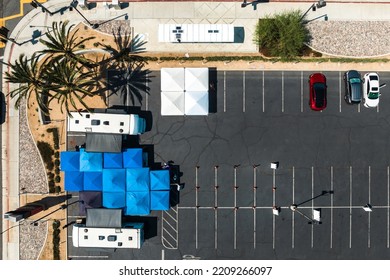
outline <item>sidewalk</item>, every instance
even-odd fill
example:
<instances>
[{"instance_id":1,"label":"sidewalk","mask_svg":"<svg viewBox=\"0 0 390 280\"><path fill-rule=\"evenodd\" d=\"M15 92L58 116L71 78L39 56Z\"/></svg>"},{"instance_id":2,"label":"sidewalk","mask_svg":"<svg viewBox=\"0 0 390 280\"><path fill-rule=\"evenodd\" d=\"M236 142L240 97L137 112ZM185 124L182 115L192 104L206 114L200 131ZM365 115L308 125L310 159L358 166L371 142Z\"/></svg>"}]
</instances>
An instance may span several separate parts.
<instances>
[{"instance_id":1,"label":"sidewalk","mask_svg":"<svg viewBox=\"0 0 390 280\"><path fill-rule=\"evenodd\" d=\"M127 19L136 34L142 34L147 42L145 50L152 53L193 54L206 52L212 54L229 53L253 54L258 52L252 41L253 32L257 21L261 17L286 10L295 9L307 11L313 1L291 1L287 2L275 1L257 4L256 9L251 5L241 9L241 2L138 2L131 2L127 8L119 10L105 8L102 3L97 3L97 7L89 10L79 10L90 21L107 20L117 17L121 20ZM227 23L245 27L245 37L243 43L222 44L187 44L159 43L157 39L158 35L158 27L159 23ZM19 112L14 109L13 101L7 97L7 122L2 126L3 178L3 213L16 209L19 205L20 194L19 177L20 160L19 153ZM42 13L41 9L35 9L21 20L10 36L20 43L27 42L19 46L12 43L7 44L4 55L4 63L12 62L23 53L28 55L43 48L39 41L29 42L36 31L46 32L46 26L51 26L53 21L63 21L68 20L72 23L77 24L85 20L75 11L64 10L63 13L57 13L51 16L46 13ZM388 21L390 12L389 2L384 3L372 3L367 0L354 3L343 1L328 1L326 7L313 11L308 12L308 20L324 14L328 14L329 21ZM340 70L352 68L350 64L316 63L284 63L244 62L231 62L207 63L205 67L216 67L222 70L244 69L249 70L323 70ZM3 234L3 259L19 259L19 227L17 226ZM71 0L51 0L44 4L46 8L53 12L68 6ZM365 64L363 65L352 65L356 68L390 70L387 64ZM160 64L150 63L150 69L158 69L173 63L164 62ZM10 228L15 224L3 220L3 230ZM10 89L7 84L3 84L3 93L7 94ZM201 65L202 62L187 62L194 66ZM3 72L8 71L4 65Z\"/></svg>"}]
</instances>

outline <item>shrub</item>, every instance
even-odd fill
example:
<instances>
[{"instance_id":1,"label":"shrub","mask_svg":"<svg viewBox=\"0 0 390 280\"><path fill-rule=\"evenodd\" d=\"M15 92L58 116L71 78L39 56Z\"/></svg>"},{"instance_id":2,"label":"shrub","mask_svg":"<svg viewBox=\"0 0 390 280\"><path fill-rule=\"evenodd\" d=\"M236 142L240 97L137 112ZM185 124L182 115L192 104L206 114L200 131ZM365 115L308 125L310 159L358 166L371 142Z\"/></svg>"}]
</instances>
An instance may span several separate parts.
<instances>
[{"instance_id":1,"label":"shrub","mask_svg":"<svg viewBox=\"0 0 390 280\"><path fill-rule=\"evenodd\" d=\"M53 170L54 167L52 159L52 154L53 156L54 151L51 146L47 142L39 141L38 140L37 145L38 149L46 166L47 169L49 170Z\"/></svg>"},{"instance_id":2,"label":"shrub","mask_svg":"<svg viewBox=\"0 0 390 280\"><path fill-rule=\"evenodd\" d=\"M48 175L48 179L50 180L53 180L55 176L52 172L50 172L46 175Z\"/></svg>"},{"instance_id":3,"label":"shrub","mask_svg":"<svg viewBox=\"0 0 390 280\"><path fill-rule=\"evenodd\" d=\"M61 181L61 177L60 176L56 176L55 178L55 182L59 183Z\"/></svg>"},{"instance_id":4,"label":"shrub","mask_svg":"<svg viewBox=\"0 0 390 280\"><path fill-rule=\"evenodd\" d=\"M254 42L259 46L260 51L267 55L269 55L286 59L295 57L300 55L305 46L310 40L310 35L308 30L302 20L302 12L298 10L296 11L286 12L276 15L272 18L268 17L259 20L255 30Z\"/></svg>"},{"instance_id":5,"label":"shrub","mask_svg":"<svg viewBox=\"0 0 390 280\"><path fill-rule=\"evenodd\" d=\"M53 236L52 240L53 246L53 259L56 260L60 260L60 231L59 227L60 225L60 221L56 220L54 220L52 225L53 227Z\"/></svg>"},{"instance_id":6,"label":"shrub","mask_svg":"<svg viewBox=\"0 0 390 280\"><path fill-rule=\"evenodd\" d=\"M54 154L54 157L57 159L59 159L60 155L58 151L57 150Z\"/></svg>"},{"instance_id":7,"label":"shrub","mask_svg":"<svg viewBox=\"0 0 390 280\"><path fill-rule=\"evenodd\" d=\"M61 187L59 186L55 186L55 193L60 193L61 191Z\"/></svg>"},{"instance_id":8,"label":"shrub","mask_svg":"<svg viewBox=\"0 0 390 280\"><path fill-rule=\"evenodd\" d=\"M54 162L55 166L59 167L60 165L60 160L59 159L55 159Z\"/></svg>"},{"instance_id":9,"label":"shrub","mask_svg":"<svg viewBox=\"0 0 390 280\"><path fill-rule=\"evenodd\" d=\"M60 173L60 168L56 167L55 170L54 170L56 175L59 175Z\"/></svg>"}]
</instances>

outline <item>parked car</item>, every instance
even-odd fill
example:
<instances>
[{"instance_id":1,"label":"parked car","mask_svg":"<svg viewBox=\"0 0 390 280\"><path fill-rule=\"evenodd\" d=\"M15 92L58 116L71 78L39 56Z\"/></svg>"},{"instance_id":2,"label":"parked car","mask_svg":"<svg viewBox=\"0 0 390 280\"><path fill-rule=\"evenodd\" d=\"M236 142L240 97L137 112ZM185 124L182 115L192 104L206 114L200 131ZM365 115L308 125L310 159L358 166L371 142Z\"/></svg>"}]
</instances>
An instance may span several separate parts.
<instances>
[{"instance_id":1,"label":"parked car","mask_svg":"<svg viewBox=\"0 0 390 280\"><path fill-rule=\"evenodd\" d=\"M314 73L310 75L309 80L309 84L310 96L309 105L311 109L316 111L320 111L325 109L327 105L327 91L326 76L321 73Z\"/></svg>"},{"instance_id":2,"label":"parked car","mask_svg":"<svg viewBox=\"0 0 390 280\"><path fill-rule=\"evenodd\" d=\"M379 91L380 86L379 83L379 76L378 74L374 72L369 72L371 73L366 73L363 78L363 90L364 106L368 108L373 107L377 107L379 103L380 92Z\"/></svg>"},{"instance_id":3,"label":"parked car","mask_svg":"<svg viewBox=\"0 0 390 280\"><path fill-rule=\"evenodd\" d=\"M354 70L350 70L344 73L345 90L345 94L344 98L347 103L350 104L357 104L361 102L362 94L362 84L361 75L358 71Z\"/></svg>"}]
</instances>

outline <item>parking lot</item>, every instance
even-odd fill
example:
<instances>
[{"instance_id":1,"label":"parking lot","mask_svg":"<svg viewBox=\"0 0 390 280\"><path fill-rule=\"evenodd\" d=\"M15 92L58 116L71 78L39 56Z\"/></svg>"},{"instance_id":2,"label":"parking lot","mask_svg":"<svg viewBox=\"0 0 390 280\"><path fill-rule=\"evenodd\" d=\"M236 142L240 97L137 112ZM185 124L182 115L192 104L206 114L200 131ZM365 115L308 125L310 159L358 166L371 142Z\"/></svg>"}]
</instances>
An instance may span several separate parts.
<instances>
[{"instance_id":1,"label":"parking lot","mask_svg":"<svg viewBox=\"0 0 390 280\"><path fill-rule=\"evenodd\" d=\"M155 160L165 162L172 160L179 165L183 174L181 181L186 185L181 192L179 205L166 213L152 213L158 216L157 235L147 240L143 248L130 256L121 250L108 254L99 252L99 256L110 258L153 259L157 258L176 259L188 254L203 259L383 259L388 257L390 193L389 188L389 111L390 106L389 87L381 88L380 107L367 109L361 105L349 105L344 102L343 72L324 72L328 82L328 107L322 112L312 112L308 105L308 82L309 72L271 71L215 71L215 94L211 99L215 101L215 110L206 117L188 116L182 117L160 116L160 75L153 71L150 84L151 90L150 96L145 96L142 108L153 112L153 129L141 137L141 143L154 145ZM321 224L309 224L313 209L321 209ZM98 254L86 253L70 248L70 255L77 256L87 255L92 258ZM379 73L382 83L388 83L389 73ZM270 162L279 162L279 169L270 169ZM280 215L273 215L273 206L280 207ZM372 205L372 212L367 212L362 209L367 204ZM297 204L300 212L290 210L291 204ZM119 101L110 99L111 106Z\"/></svg>"}]
</instances>

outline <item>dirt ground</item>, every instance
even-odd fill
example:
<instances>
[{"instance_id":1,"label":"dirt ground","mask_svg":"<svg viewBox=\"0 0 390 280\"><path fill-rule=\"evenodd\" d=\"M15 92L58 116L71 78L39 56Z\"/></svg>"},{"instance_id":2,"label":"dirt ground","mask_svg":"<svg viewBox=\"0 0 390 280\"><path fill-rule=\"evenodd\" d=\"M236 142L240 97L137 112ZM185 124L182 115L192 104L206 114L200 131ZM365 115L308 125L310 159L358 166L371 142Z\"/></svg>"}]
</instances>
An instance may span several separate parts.
<instances>
[{"instance_id":1,"label":"dirt ground","mask_svg":"<svg viewBox=\"0 0 390 280\"><path fill-rule=\"evenodd\" d=\"M303 62L293 63L276 63L260 61L226 61L214 62L185 60L185 57L207 56L208 54L191 53L146 53L143 55L150 56L160 57L164 56L183 57L183 61L152 61L146 66L151 70L158 70L164 67L214 67L220 70L286 70L325 71L334 70L341 71L351 69L373 70L376 71L390 64L386 63L317 63L307 63ZM28 120L33 137L35 141L43 140L53 144L52 134L45 131L49 128L56 127L60 130L60 150L65 152L66 132L66 126L65 124L66 116L55 103L50 104L51 109L50 116L52 120L52 124L41 125L38 116L36 102L32 96L29 101L30 107L28 111ZM85 43L85 49L96 49L98 42L114 46L113 36L92 30L81 23L76 28L78 31L78 37L81 39L91 36L96 38ZM66 223L66 211L58 211L51 216L52 219L61 220L60 247L61 260L67 259L67 229L61 229ZM39 258L42 260L48 260L53 259L53 251L52 236L53 232L52 225L49 224L48 238ZM97 96L92 98L87 97L85 100L90 108L105 108L104 100ZM60 206L57 205L41 213L43 215L49 213ZM91 54L96 59L102 59L102 54ZM64 192L63 183L63 174L61 171L61 191ZM223 53L224 56L237 56L237 53ZM26 199L34 202L34 195ZM243 54L252 56L260 55L255 53L252 54ZM209 54L211 56L215 56L215 54Z\"/></svg>"}]
</instances>

